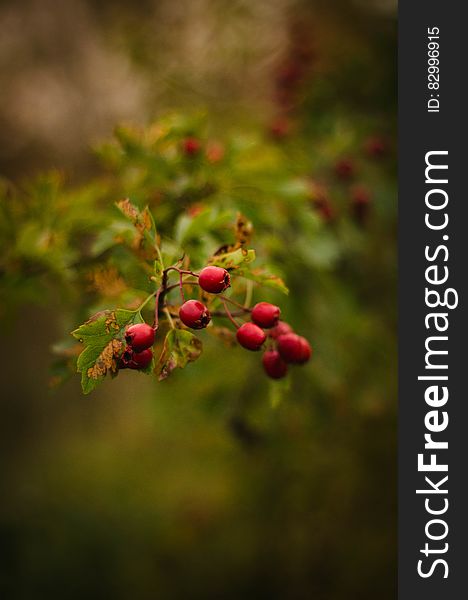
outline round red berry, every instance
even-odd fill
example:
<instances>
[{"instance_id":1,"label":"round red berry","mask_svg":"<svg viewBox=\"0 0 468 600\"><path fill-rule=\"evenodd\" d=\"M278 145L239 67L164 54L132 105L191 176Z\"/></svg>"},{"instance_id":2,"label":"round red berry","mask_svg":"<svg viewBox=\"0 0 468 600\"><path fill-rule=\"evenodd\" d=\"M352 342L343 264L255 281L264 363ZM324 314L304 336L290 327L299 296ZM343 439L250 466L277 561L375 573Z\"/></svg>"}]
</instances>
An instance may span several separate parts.
<instances>
[{"instance_id":1,"label":"round red berry","mask_svg":"<svg viewBox=\"0 0 468 600\"><path fill-rule=\"evenodd\" d=\"M372 201L371 195L368 189L365 186L359 185L353 188L351 192L351 212L353 217L358 224L363 225L368 217L371 203Z\"/></svg>"},{"instance_id":2,"label":"round red berry","mask_svg":"<svg viewBox=\"0 0 468 600\"><path fill-rule=\"evenodd\" d=\"M310 345L306 339L293 333L289 333L279 337L277 341L278 347L278 351L282 358L284 360L288 363L302 364L308 361L312 352Z\"/></svg>"},{"instance_id":3,"label":"round red berry","mask_svg":"<svg viewBox=\"0 0 468 600\"><path fill-rule=\"evenodd\" d=\"M372 158L380 158L385 155L387 150L387 146L385 140L380 137L376 136L372 136L367 139L364 144L364 149L367 155Z\"/></svg>"},{"instance_id":4,"label":"round red berry","mask_svg":"<svg viewBox=\"0 0 468 600\"><path fill-rule=\"evenodd\" d=\"M193 137L188 137L183 140L182 148L184 152L187 156L192 157L196 155L200 152L201 148L201 143L197 138Z\"/></svg>"},{"instance_id":5,"label":"round red berry","mask_svg":"<svg viewBox=\"0 0 468 600\"><path fill-rule=\"evenodd\" d=\"M260 327L253 323L244 323L237 331L236 337L239 344L245 348L250 350L255 351L259 350L266 338L266 334Z\"/></svg>"},{"instance_id":6,"label":"round red berry","mask_svg":"<svg viewBox=\"0 0 468 600\"><path fill-rule=\"evenodd\" d=\"M275 305L271 304L267 302L260 302L255 305L251 312L252 321L258 325L263 328L271 328L277 325L279 320L280 314L281 312L279 307Z\"/></svg>"},{"instance_id":7,"label":"round red berry","mask_svg":"<svg viewBox=\"0 0 468 600\"><path fill-rule=\"evenodd\" d=\"M134 352L133 355L131 362L130 360L129 368L134 369L143 369L147 368L150 364L153 358L153 354L151 349L146 349L141 352Z\"/></svg>"},{"instance_id":8,"label":"round red berry","mask_svg":"<svg viewBox=\"0 0 468 600\"><path fill-rule=\"evenodd\" d=\"M269 127L269 132L272 137L277 140L282 140L287 137L291 132L291 123L287 118L279 117L272 122Z\"/></svg>"},{"instance_id":9,"label":"round red berry","mask_svg":"<svg viewBox=\"0 0 468 600\"><path fill-rule=\"evenodd\" d=\"M277 339L279 336L284 335L289 333L293 333L293 329L286 323L282 321L279 321L277 325L271 329L270 328L269 334L273 339Z\"/></svg>"},{"instance_id":10,"label":"round red berry","mask_svg":"<svg viewBox=\"0 0 468 600\"><path fill-rule=\"evenodd\" d=\"M199 284L202 289L210 293L221 293L230 286L230 276L227 270L223 268L215 266L207 266L200 271L199 278Z\"/></svg>"},{"instance_id":11,"label":"round red berry","mask_svg":"<svg viewBox=\"0 0 468 600\"><path fill-rule=\"evenodd\" d=\"M339 179L345 180L349 180L354 176L356 171L354 161L350 158L343 158L338 160L334 168L336 174Z\"/></svg>"},{"instance_id":12,"label":"round red berry","mask_svg":"<svg viewBox=\"0 0 468 600\"><path fill-rule=\"evenodd\" d=\"M287 372L288 368L287 364L281 357L278 351L274 350L267 350L264 354L262 358L262 362L264 369L268 376L274 379L279 379L285 376Z\"/></svg>"},{"instance_id":13,"label":"round red berry","mask_svg":"<svg viewBox=\"0 0 468 600\"><path fill-rule=\"evenodd\" d=\"M220 143L215 141L211 141L208 145L206 149L206 154L207 158L210 163L215 163L219 162L224 158L225 152L224 146Z\"/></svg>"},{"instance_id":14,"label":"round red berry","mask_svg":"<svg viewBox=\"0 0 468 600\"><path fill-rule=\"evenodd\" d=\"M125 339L128 345L136 352L141 352L141 351L151 347L154 343L155 335L154 329L149 325L145 323L139 323L131 326L125 331Z\"/></svg>"},{"instance_id":15,"label":"round red berry","mask_svg":"<svg viewBox=\"0 0 468 600\"><path fill-rule=\"evenodd\" d=\"M312 354L312 349L309 343L304 337L300 336L301 352L301 356L299 362L299 364L303 364L307 362L310 358Z\"/></svg>"},{"instance_id":16,"label":"round red berry","mask_svg":"<svg viewBox=\"0 0 468 600\"><path fill-rule=\"evenodd\" d=\"M150 348L146 349L141 352L135 352L131 349L127 348L120 359L119 368L128 368L138 370L147 368L150 364L152 360L153 356L152 350Z\"/></svg>"},{"instance_id":17,"label":"round red berry","mask_svg":"<svg viewBox=\"0 0 468 600\"><path fill-rule=\"evenodd\" d=\"M197 300L192 299L185 302L179 309L179 316L182 322L187 326L193 329L203 329L208 325L211 319L210 313L205 305Z\"/></svg>"}]
</instances>

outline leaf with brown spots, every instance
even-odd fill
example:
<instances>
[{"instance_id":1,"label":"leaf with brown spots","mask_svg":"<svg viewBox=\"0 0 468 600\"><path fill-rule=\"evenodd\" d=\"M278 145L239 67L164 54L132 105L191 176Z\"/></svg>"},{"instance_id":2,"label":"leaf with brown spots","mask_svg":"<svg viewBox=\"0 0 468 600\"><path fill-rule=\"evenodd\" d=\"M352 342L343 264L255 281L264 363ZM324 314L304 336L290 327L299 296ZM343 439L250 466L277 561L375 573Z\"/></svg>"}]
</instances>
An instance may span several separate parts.
<instances>
[{"instance_id":1,"label":"leaf with brown spots","mask_svg":"<svg viewBox=\"0 0 468 600\"><path fill-rule=\"evenodd\" d=\"M123 344L120 340L112 339L105 347L96 360L93 366L88 369L87 373L87 377L91 379L98 379L105 376L108 371L115 373L117 370L117 360L120 356Z\"/></svg>"},{"instance_id":2,"label":"leaf with brown spots","mask_svg":"<svg viewBox=\"0 0 468 600\"><path fill-rule=\"evenodd\" d=\"M72 333L74 337L84 344L84 348L77 360L77 371L81 373L82 377L81 381L83 392L88 395L108 373L115 375L118 370L118 360L124 348L125 331L129 325L143 322L140 312L121 309L117 309L113 311L108 310L98 313Z\"/></svg>"},{"instance_id":3,"label":"leaf with brown spots","mask_svg":"<svg viewBox=\"0 0 468 600\"><path fill-rule=\"evenodd\" d=\"M215 255L209 260L209 264L225 268L226 269L234 269L242 265L253 262L255 259L255 251L252 249L247 250L243 248L239 248L233 251Z\"/></svg>"},{"instance_id":4,"label":"leaf with brown spots","mask_svg":"<svg viewBox=\"0 0 468 600\"><path fill-rule=\"evenodd\" d=\"M186 330L171 329L168 333L165 340L163 348L156 370L160 381L166 379L175 368L183 368L190 362L197 360L202 352L202 342L190 332Z\"/></svg>"},{"instance_id":5,"label":"leaf with brown spots","mask_svg":"<svg viewBox=\"0 0 468 600\"><path fill-rule=\"evenodd\" d=\"M236 248L242 247L250 244L251 239L253 232L253 228L252 224L245 216L240 213L238 213L236 222L235 231L236 242L235 247Z\"/></svg>"}]
</instances>

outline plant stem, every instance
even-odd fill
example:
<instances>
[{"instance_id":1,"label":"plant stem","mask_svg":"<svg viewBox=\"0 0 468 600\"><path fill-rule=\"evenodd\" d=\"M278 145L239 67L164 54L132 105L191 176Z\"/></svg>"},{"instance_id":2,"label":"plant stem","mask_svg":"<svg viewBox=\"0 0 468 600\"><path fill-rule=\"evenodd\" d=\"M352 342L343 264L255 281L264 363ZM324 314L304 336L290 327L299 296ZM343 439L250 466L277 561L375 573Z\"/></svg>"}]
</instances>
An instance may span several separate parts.
<instances>
[{"instance_id":1,"label":"plant stem","mask_svg":"<svg viewBox=\"0 0 468 600\"><path fill-rule=\"evenodd\" d=\"M221 311L210 311L211 316L216 317L229 318L228 316L225 312ZM230 311L231 316L236 317L241 317L245 315L244 311L238 310L240 311Z\"/></svg>"},{"instance_id":2,"label":"plant stem","mask_svg":"<svg viewBox=\"0 0 468 600\"><path fill-rule=\"evenodd\" d=\"M218 297L224 302L224 301L228 302L241 309L245 312L251 312L251 309L246 306L227 297L223 295L219 295Z\"/></svg>"},{"instance_id":3,"label":"plant stem","mask_svg":"<svg viewBox=\"0 0 468 600\"><path fill-rule=\"evenodd\" d=\"M183 275L180 271L179 276L179 284L181 299L184 304L185 300L185 297L183 287L183 278L182 280Z\"/></svg>"},{"instance_id":4,"label":"plant stem","mask_svg":"<svg viewBox=\"0 0 468 600\"><path fill-rule=\"evenodd\" d=\"M226 302L224 298L222 298L222 300L227 318L233 323L237 330L238 328L239 330L239 326L238 324L233 317L227 306Z\"/></svg>"},{"instance_id":5,"label":"plant stem","mask_svg":"<svg viewBox=\"0 0 468 600\"><path fill-rule=\"evenodd\" d=\"M198 278L199 276L198 274L192 271L188 270L179 269L179 268L175 266L171 266L164 270L167 272L172 271L170 270L176 271L180 274L191 275Z\"/></svg>"}]
</instances>

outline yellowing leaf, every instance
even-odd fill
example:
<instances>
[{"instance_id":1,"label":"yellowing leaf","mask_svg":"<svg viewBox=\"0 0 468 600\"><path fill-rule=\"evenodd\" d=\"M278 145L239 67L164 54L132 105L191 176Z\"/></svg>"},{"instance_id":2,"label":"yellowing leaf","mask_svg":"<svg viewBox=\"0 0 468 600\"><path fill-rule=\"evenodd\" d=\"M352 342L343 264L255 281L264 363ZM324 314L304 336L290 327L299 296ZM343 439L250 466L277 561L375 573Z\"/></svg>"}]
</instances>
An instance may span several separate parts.
<instances>
[{"instance_id":1,"label":"yellowing leaf","mask_svg":"<svg viewBox=\"0 0 468 600\"><path fill-rule=\"evenodd\" d=\"M238 248L237 250L221 254L215 255L210 259L209 263L212 265L219 266L228 269L236 268L243 264L247 264L253 262L255 259L255 252L253 249L247 250L243 248Z\"/></svg>"},{"instance_id":2,"label":"yellowing leaf","mask_svg":"<svg viewBox=\"0 0 468 600\"><path fill-rule=\"evenodd\" d=\"M156 227L151 213L147 207L141 210L130 202L131 201L127 198L116 203L117 208L121 211L123 215L129 219L136 229L136 236L133 243L134 247L138 248L142 245L145 238L153 251L158 241Z\"/></svg>"},{"instance_id":3,"label":"yellowing leaf","mask_svg":"<svg viewBox=\"0 0 468 600\"><path fill-rule=\"evenodd\" d=\"M202 344L200 340L194 336L191 332L184 330L171 329L166 336L163 349L158 363L156 369L160 381L166 379L175 368L184 368L188 363L196 360L202 354Z\"/></svg>"},{"instance_id":4,"label":"yellowing leaf","mask_svg":"<svg viewBox=\"0 0 468 600\"><path fill-rule=\"evenodd\" d=\"M87 370L87 376L91 379L98 379L105 376L108 371L115 373L117 370L117 360L119 357L123 344L120 340L112 339L105 347L96 360L93 366Z\"/></svg>"}]
</instances>

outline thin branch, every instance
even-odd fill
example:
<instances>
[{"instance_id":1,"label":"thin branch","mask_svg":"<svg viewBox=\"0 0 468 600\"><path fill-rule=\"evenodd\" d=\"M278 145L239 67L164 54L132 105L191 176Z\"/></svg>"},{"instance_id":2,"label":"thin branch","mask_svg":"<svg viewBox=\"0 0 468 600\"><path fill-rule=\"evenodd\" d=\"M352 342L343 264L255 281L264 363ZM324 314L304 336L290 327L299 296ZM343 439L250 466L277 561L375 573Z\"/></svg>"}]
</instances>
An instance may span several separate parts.
<instances>
[{"instance_id":1,"label":"thin branch","mask_svg":"<svg viewBox=\"0 0 468 600\"><path fill-rule=\"evenodd\" d=\"M223 298L222 300L227 318L233 323L237 330L238 328L239 330L239 326L238 324L233 317L233 316L230 312L227 306L225 299Z\"/></svg>"},{"instance_id":2,"label":"thin branch","mask_svg":"<svg viewBox=\"0 0 468 600\"><path fill-rule=\"evenodd\" d=\"M240 308L246 312L251 312L250 308L223 295L219 295L218 297L223 301L229 302L230 303L239 308Z\"/></svg>"}]
</instances>

